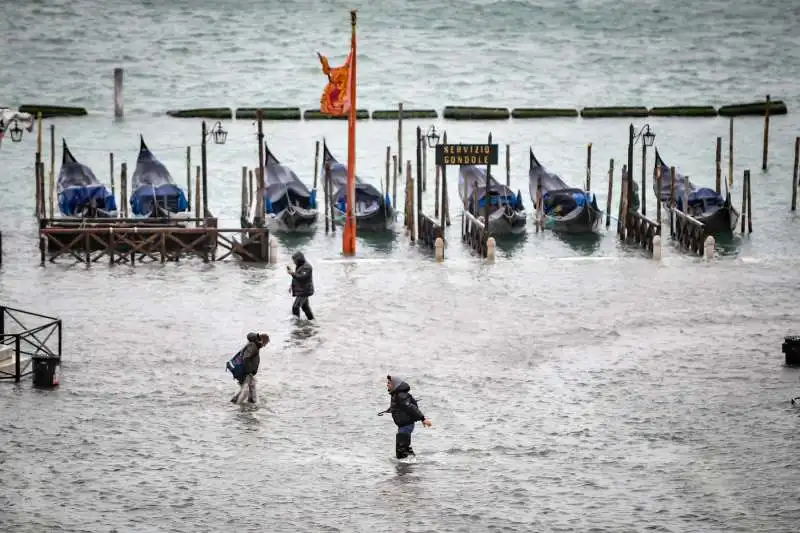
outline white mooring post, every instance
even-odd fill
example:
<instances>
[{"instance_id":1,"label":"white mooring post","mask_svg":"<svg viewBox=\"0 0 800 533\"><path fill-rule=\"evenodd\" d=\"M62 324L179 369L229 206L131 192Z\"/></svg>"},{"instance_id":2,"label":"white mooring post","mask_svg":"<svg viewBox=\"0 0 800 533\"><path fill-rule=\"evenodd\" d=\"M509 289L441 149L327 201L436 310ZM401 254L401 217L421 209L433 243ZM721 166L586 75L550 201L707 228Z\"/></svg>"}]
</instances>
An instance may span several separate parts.
<instances>
[{"instance_id":1,"label":"white mooring post","mask_svg":"<svg viewBox=\"0 0 800 533\"><path fill-rule=\"evenodd\" d=\"M114 75L114 116L121 119L124 115L123 96L123 68L115 68L113 73Z\"/></svg>"}]
</instances>

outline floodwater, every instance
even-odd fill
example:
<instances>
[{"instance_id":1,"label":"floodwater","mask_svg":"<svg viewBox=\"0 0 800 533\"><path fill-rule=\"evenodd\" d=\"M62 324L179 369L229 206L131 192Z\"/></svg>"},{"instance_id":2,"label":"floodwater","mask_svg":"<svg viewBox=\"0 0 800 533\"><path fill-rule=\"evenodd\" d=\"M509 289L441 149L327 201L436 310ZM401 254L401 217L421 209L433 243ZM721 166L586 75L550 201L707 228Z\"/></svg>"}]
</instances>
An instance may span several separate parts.
<instances>
[{"instance_id":1,"label":"floodwater","mask_svg":"<svg viewBox=\"0 0 800 533\"><path fill-rule=\"evenodd\" d=\"M453 208L444 263L409 243L401 227L387 238L360 236L356 259L341 258L341 233L279 239L279 264L254 267L235 261L126 266L53 264L39 267L33 205L34 136L0 147L0 228L3 233L0 302L64 319L64 349L62 385L52 392L4 382L0 388L0 529L10 531L210 532L237 528L241 531L547 531L791 532L799 523L797 437L800 412L787 401L800 393L800 371L783 366L782 336L798 332L799 219L789 209L793 146L798 130L800 43L794 25L800 14L794 2L671 4L669 10L656 2L406 2L334 4L215 2L58 2L51 0L5 4L0 62L7 105L39 101L87 106L89 118L48 120L78 158L108 180L108 153L134 167L139 134L183 184L186 146L192 145L193 166L199 161L200 121L163 118L164 109L208 105L316 105L324 82L313 52L320 50L337 63L346 53L349 7L359 7L360 108L436 107L452 104L532 106L723 104L760 99L767 92L787 102L791 114L772 118L769 171L761 172L761 119L736 118L733 196L740 202L742 171L753 173L753 232L719 245L715 261L685 256L666 241L660 263L616 241L612 230L595 241L567 240L547 232L501 242L494 265L476 258L459 242L459 209ZM563 120L434 123L452 141L481 142L490 131L498 144L512 146L511 184L527 198L527 150L576 185L584 181L586 143L593 143L592 184L605 206L608 160L619 170L626 156L627 120ZM715 137L727 138L728 121L721 119L649 119L661 156L703 185L713 186ZM208 147L210 208L228 228L238 224L240 168L258 163L253 121L226 121L228 144ZM326 122L267 122L265 129L270 148L311 184L315 141L325 138L336 156L346 157L345 124ZM389 404L383 381L388 372L404 375L434 427L414 431L415 465L393 460L394 430L389 418L375 416ZM249 331L269 331L273 342L262 353L257 409L228 403L236 385L223 367ZM396 124L369 121L358 124L358 173L376 185L384 174L385 146L396 146ZM300 248L315 266L314 325L291 318L285 262ZM111 118L111 70L126 68L125 120ZM412 157L413 129L430 121L405 123L404 159ZM456 192L456 172L449 172L449 189ZM648 185L648 215L656 206Z\"/></svg>"}]
</instances>

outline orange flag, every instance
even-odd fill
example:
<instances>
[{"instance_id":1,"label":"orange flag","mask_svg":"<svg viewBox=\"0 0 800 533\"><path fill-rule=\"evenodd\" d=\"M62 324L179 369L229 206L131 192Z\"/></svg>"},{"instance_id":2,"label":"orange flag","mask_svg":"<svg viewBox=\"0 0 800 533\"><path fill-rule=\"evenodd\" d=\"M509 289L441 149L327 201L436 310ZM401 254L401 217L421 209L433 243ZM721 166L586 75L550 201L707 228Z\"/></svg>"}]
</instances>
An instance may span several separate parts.
<instances>
[{"instance_id":1,"label":"orange flag","mask_svg":"<svg viewBox=\"0 0 800 533\"><path fill-rule=\"evenodd\" d=\"M343 116L347 114L349 110L349 96L351 53L343 65L335 68L331 68L326 56L318 54L322 67L323 72L328 78L328 82L324 90L320 100L320 112L328 115L337 116Z\"/></svg>"}]
</instances>

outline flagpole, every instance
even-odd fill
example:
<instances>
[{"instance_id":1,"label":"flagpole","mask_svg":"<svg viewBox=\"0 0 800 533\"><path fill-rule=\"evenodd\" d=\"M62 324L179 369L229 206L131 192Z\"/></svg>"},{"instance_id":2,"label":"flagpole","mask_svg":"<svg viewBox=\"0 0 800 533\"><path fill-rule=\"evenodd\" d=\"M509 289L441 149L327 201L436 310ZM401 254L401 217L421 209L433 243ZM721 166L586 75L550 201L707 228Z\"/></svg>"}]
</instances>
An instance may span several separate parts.
<instances>
[{"instance_id":1,"label":"flagpole","mask_svg":"<svg viewBox=\"0 0 800 533\"><path fill-rule=\"evenodd\" d=\"M356 63L357 59L356 48L356 10L351 10L351 58L348 88L349 94L348 127L348 165L345 225L343 236L342 251L344 255L349 256L355 255L356 247L356 226L354 218L355 184L355 168L356 164L355 157L355 131L357 114L356 89Z\"/></svg>"}]
</instances>

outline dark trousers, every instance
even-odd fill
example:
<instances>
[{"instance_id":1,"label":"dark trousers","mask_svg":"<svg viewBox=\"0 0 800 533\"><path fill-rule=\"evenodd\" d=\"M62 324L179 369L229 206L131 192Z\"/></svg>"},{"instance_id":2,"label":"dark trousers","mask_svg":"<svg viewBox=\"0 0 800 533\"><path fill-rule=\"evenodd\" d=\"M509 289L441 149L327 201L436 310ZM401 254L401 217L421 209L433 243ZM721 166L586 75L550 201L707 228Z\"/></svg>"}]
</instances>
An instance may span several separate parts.
<instances>
[{"instance_id":1,"label":"dark trousers","mask_svg":"<svg viewBox=\"0 0 800 533\"><path fill-rule=\"evenodd\" d=\"M309 298L305 296L296 296L292 308L292 314L298 317L300 316L300 310L302 309L305 315L309 320L313 320L314 318L309 302Z\"/></svg>"},{"instance_id":2,"label":"dark trousers","mask_svg":"<svg viewBox=\"0 0 800 533\"><path fill-rule=\"evenodd\" d=\"M411 435L414 429L414 423L406 426L398 427L398 431L396 435L396 456L399 460L415 454L411 445Z\"/></svg>"}]
</instances>

